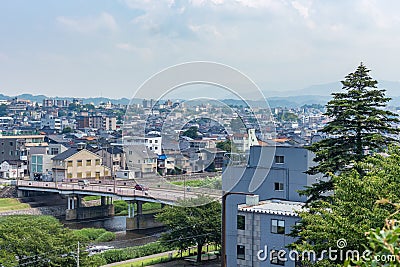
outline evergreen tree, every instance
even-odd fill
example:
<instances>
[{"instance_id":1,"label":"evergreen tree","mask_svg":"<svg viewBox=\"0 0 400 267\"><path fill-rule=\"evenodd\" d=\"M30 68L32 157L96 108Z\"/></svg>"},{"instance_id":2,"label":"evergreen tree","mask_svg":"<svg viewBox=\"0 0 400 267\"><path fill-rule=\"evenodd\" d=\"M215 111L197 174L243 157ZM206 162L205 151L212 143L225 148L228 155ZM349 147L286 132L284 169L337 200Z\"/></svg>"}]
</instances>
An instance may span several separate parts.
<instances>
[{"instance_id":1,"label":"evergreen tree","mask_svg":"<svg viewBox=\"0 0 400 267\"><path fill-rule=\"evenodd\" d=\"M365 234L374 229L382 229L386 218L400 220L400 215L395 205L387 205L387 202L400 203L400 192L398 188L400 181L400 148L395 146L390 148L388 152L389 156L382 156L378 154L371 156L356 164L358 168L365 170L362 176L356 168L343 171L339 176L333 176L335 194L328 201L322 200L316 200L307 209L300 213L301 223L293 227L297 233L290 234L300 238L291 246L301 254L305 251L314 251L318 260L314 263L308 262L304 266L342 266L347 258L352 258L345 251L358 251L360 256L371 243L371 237ZM334 250L343 249L344 253L341 257L338 251L331 258L327 258L327 252L330 248ZM382 240L391 244L393 239ZM377 246L377 253L382 253L381 249ZM388 201L382 201L383 197Z\"/></svg>"},{"instance_id":2,"label":"evergreen tree","mask_svg":"<svg viewBox=\"0 0 400 267\"><path fill-rule=\"evenodd\" d=\"M385 97L385 89L377 89L377 81L372 79L369 75L370 71L361 63L357 68L355 72L347 75L342 83L344 92L337 93L333 93L333 98L326 106L326 115L332 120L320 131L328 136L326 138L309 146L309 150L315 153L314 161L318 164L308 169L308 174L321 174L329 179L313 185L301 193L309 196L309 202L321 198L323 193L332 190L334 186L333 182L329 178L333 174L337 174L357 163L361 161L373 152L380 152L387 148L387 145L395 141L390 135L399 133L399 130L394 128L393 124L399 121L396 114L384 109L391 98ZM363 171L359 168L360 176Z\"/></svg>"}]
</instances>

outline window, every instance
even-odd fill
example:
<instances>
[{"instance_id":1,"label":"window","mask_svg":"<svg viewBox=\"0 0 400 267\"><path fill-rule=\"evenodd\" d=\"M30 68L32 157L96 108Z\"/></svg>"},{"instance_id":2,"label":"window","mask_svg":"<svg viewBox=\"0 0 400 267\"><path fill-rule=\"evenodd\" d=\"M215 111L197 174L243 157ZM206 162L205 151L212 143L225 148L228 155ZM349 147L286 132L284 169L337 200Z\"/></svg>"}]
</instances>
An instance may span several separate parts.
<instances>
[{"instance_id":1,"label":"window","mask_svg":"<svg viewBox=\"0 0 400 267\"><path fill-rule=\"evenodd\" d=\"M52 155L56 155L59 154L59 149L57 148L51 148L50 151L51 156Z\"/></svg>"},{"instance_id":2,"label":"window","mask_svg":"<svg viewBox=\"0 0 400 267\"><path fill-rule=\"evenodd\" d=\"M237 215L237 229L240 230L245 230L245 216L243 215Z\"/></svg>"},{"instance_id":3,"label":"window","mask_svg":"<svg viewBox=\"0 0 400 267\"><path fill-rule=\"evenodd\" d=\"M237 245L237 259L240 259L244 260L245 258L245 246L243 245Z\"/></svg>"},{"instance_id":4,"label":"window","mask_svg":"<svg viewBox=\"0 0 400 267\"><path fill-rule=\"evenodd\" d=\"M67 176L67 178L72 178L72 173L68 173Z\"/></svg>"},{"instance_id":5,"label":"window","mask_svg":"<svg viewBox=\"0 0 400 267\"><path fill-rule=\"evenodd\" d=\"M96 166L99 166L100 164L100 159L96 159L95 162Z\"/></svg>"},{"instance_id":6,"label":"window","mask_svg":"<svg viewBox=\"0 0 400 267\"><path fill-rule=\"evenodd\" d=\"M285 234L285 221L283 220L272 219L271 222L271 233L281 234Z\"/></svg>"},{"instance_id":7,"label":"window","mask_svg":"<svg viewBox=\"0 0 400 267\"><path fill-rule=\"evenodd\" d=\"M149 140L149 143L152 143L152 140Z\"/></svg>"},{"instance_id":8,"label":"window","mask_svg":"<svg viewBox=\"0 0 400 267\"><path fill-rule=\"evenodd\" d=\"M78 172L77 174L77 178L82 178L82 172Z\"/></svg>"},{"instance_id":9,"label":"window","mask_svg":"<svg viewBox=\"0 0 400 267\"><path fill-rule=\"evenodd\" d=\"M275 156L275 163L279 164L283 164L284 162L284 156Z\"/></svg>"},{"instance_id":10,"label":"window","mask_svg":"<svg viewBox=\"0 0 400 267\"><path fill-rule=\"evenodd\" d=\"M105 176L108 176L109 174L108 170L105 170Z\"/></svg>"},{"instance_id":11,"label":"window","mask_svg":"<svg viewBox=\"0 0 400 267\"><path fill-rule=\"evenodd\" d=\"M282 260L285 256L286 252L282 250L282 251L271 250L270 255L270 260L271 264L279 265L284 266L285 264L286 263Z\"/></svg>"},{"instance_id":12,"label":"window","mask_svg":"<svg viewBox=\"0 0 400 267\"><path fill-rule=\"evenodd\" d=\"M92 160L86 160L86 166L91 166L92 162Z\"/></svg>"},{"instance_id":13,"label":"window","mask_svg":"<svg viewBox=\"0 0 400 267\"><path fill-rule=\"evenodd\" d=\"M13 146L13 142L8 143L11 145L9 146Z\"/></svg>"},{"instance_id":14,"label":"window","mask_svg":"<svg viewBox=\"0 0 400 267\"><path fill-rule=\"evenodd\" d=\"M90 178L91 176L91 172L89 171L90 172L86 172L86 178Z\"/></svg>"},{"instance_id":15,"label":"window","mask_svg":"<svg viewBox=\"0 0 400 267\"><path fill-rule=\"evenodd\" d=\"M283 183L275 182L274 185L274 190L277 191L283 191L284 189L284 185Z\"/></svg>"},{"instance_id":16,"label":"window","mask_svg":"<svg viewBox=\"0 0 400 267\"><path fill-rule=\"evenodd\" d=\"M77 160L77 165L78 167L82 166L82 160Z\"/></svg>"},{"instance_id":17,"label":"window","mask_svg":"<svg viewBox=\"0 0 400 267\"><path fill-rule=\"evenodd\" d=\"M155 143L158 143L158 140L155 140Z\"/></svg>"},{"instance_id":18,"label":"window","mask_svg":"<svg viewBox=\"0 0 400 267\"><path fill-rule=\"evenodd\" d=\"M100 172L96 172L95 176L97 179L100 178Z\"/></svg>"},{"instance_id":19,"label":"window","mask_svg":"<svg viewBox=\"0 0 400 267\"><path fill-rule=\"evenodd\" d=\"M72 163L74 163L72 161L68 161L67 163L67 167L72 167Z\"/></svg>"}]
</instances>

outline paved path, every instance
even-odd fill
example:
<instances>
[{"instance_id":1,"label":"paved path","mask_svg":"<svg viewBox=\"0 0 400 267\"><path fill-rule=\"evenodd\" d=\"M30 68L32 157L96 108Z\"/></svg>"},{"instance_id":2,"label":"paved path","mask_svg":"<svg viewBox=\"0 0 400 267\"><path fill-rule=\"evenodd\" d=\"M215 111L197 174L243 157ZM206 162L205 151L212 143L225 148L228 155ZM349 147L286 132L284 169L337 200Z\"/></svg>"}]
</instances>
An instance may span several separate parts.
<instances>
[{"instance_id":1,"label":"paved path","mask_svg":"<svg viewBox=\"0 0 400 267\"><path fill-rule=\"evenodd\" d=\"M152 265L147 267L175 267L196 266L218 267L222 266L221 265L221 261L215 260L204 262L200 265L183 260L174 260L174 261L163 263ZM130 263L140 262L147 259L156 258L162 256L167 256L171 253L174 254L178 252L177 250L173 251L170 251L138 258L128 260L114 263L102 266L103 267L111 267L120 265Z\"/></svg>"},{"instance_id":2,"label":"paved path","mask_svg":"<svg viewBox=\"0 0 400 267\"><path fill-rule=\"evenodd\" d=\"M107 265L101 266L104 267L108 267L117 266L123 264L129 263L140 262L144 260L158 257L163 256L167 256L171 253L177 253L177 251L167 251L169 252L165 252L151 255L139 258L132 259L124 261L113 263Z\"/></svg>"}]
</instances>

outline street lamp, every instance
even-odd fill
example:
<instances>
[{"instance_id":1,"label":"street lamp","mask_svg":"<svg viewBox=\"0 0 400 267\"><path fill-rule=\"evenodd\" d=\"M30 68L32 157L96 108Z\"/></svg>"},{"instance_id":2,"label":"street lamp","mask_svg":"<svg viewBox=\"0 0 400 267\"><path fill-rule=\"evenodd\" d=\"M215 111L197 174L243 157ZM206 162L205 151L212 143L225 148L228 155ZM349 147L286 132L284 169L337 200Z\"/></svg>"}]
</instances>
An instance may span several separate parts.
<instances>
[{"instance_id":1,"label":"street lamp","mask_svg":"<svg viewBox=\"0 0 400 267\"><path fill-rule=\"evenodd\" d=\"M253 193L239 192L226 192L228 193L224 193L222 197L222 230L221 228L222 236L221 248L222 252L222 267L226 267L227 266L226 257L226 225L225 227L226 221L226 201L228 196L231 195L245 195L254 196L254 194Z\"/></svg>"}]
</instances>

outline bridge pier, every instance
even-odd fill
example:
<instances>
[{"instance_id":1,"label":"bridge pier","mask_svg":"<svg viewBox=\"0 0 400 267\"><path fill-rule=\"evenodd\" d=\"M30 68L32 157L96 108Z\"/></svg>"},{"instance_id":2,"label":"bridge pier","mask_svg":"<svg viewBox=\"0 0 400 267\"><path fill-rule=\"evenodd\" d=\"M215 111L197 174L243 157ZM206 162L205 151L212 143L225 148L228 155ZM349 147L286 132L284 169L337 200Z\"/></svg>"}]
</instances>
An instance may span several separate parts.
<instances>
[{"instance_id":1,"label":"bridge pier","mask_svg":"<svg viewBox=\"0 0 400 267\"><path fill-rule=\"evenodd\" d=\"M97 218L101 218L105 217L114 216L114 206L111 204L112 202L111 198L107 197L101 197L101 206L85 207L82 206L82 196L78 195L77 196L73 195L69 195L68 197L66 215L66 220L77 220Z\"/></svg>"},{"instance_id":2,"label":"bridge pier","mask_svg":"<svg viewBox=\"0 0 400 267\"><path fill-rule=\"evenodd\" d=\"M164 225L159 222L155 221L155 217L156 213L147 214L143 214L143 210L142 207L143 201L130 201L132 202L128 202L128 217L126 217L126 231L138 230L142 230L151 228L160 227ZM134 205L136 203L137 209L136 216L135 213Z\"/></svg>"}]
</instances>

